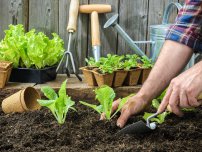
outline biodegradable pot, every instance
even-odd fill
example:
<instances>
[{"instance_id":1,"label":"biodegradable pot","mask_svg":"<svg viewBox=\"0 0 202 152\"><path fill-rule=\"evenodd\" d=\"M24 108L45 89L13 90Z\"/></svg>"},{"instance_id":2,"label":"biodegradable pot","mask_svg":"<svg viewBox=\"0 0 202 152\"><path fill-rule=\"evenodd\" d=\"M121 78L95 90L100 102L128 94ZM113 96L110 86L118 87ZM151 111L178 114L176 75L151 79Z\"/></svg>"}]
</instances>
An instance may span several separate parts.
<instances>
[{"instance_id":1,"label":"biodegradable pot","mask_svg":"<svg viewBox=\"0 0 202 152\"><path fill-rule=\"evenodd\" d=\"M142 84L145 82L149 75L151 71L151 68L146 68L148 69L142 69L141 75L140 76L139 83Z\"/></svg>"},{"instance_id":2,"label":"biodegradable pot","mask_svg":"<svg viewBox=\"0 0 202 152\"><path fill-rule=\"evenodd\" d=\"M41 84L46 82L51 81L56 79L56 74L57 76L56 70L57 66L51 66L53 67L49 67L42 69L36 69L20 68L14 68L11 73L10 80L8 81L14 82L31 83L36 83Z\"/></svg>"},{"instance_id":3,"label":"biodegradable pot","mask_svg":"<svg viewBox=\"0 0 202 152\"><path fill-rule=\"evenodd\" d=\"M21 90L18 92L3 100L2 104L2 108L3 112L7 114L8 113L18 112L21 113L26 111L30 111L39 110L41 107L36 100L41 98L39 93L35 89L31 87L27 87L26 89Z\"/></svg>"},{"instance_id":4,"label":"biodegradable pot","mask_svg":"<svg viewBox=\"0 0 202 152\"><path fill-rule=\"evenodd\" d=\"M133 86L138 84L138 79L139 81L140 75L142 70L139 68L135 68L137 69L132 69L128 71L128 73L124 82L124 85L129 86Z\"/></svg>"},{"instance_id":5,"label":"biodegradable pot","mask_svg":"<svg viewBox=\"0 0 202 152\"><path fill-rule=\"evenodd\" d=\"M91 69L88 67L83 67L79 69L82 70L84 77L86 81L89 86L97 86L98 85L96 81L95 77L92 70L95 68L91 68Z\"/></svg>"},{"instance_id":6,"label":"biodegradable pot","mask_svg":"<svg viewBox=\"0 0 202 152\"><path fill-rule=\"evenodd\" d=\"M9 79L12 68L11 68L6 71L0 71L0 88L4 88L7 83Z\"/></svg>"},{"instance_id":7,"label":"biodegradable pot","mask_svg":"<svg viewBox=\"0 0 202 152\"><path fill-rule=\"evenodd\" d=\"M122 86L125 79L127 75L128 71L122 70L119 70L115 71L115 72L113 84L113 87L118 87Z\"/></svg>"},{"instance_id":8,"label":"biodegradable pot","mask_svg":"<svg viewBox=\"0 0 202 152\"><path fill-rule=\"evenodd\" d=\"M4 88L8 81L11 73L12 67L12 62L4 61L0 61L0 88Z\"/></svg>"},{"instance_id":9,"label":"biodegradable pot","mask_svg":"<svg viewBox=\"0 0 202 152\"><path fill-rule=\"evenodd\" d=\"M111 87L113 83L114 75L114 73L110 74L102 74L98 72L100 71L96 70L93 70L94 75L97 82L98 86L107 85Z\"/></svg>"}]
</instances>

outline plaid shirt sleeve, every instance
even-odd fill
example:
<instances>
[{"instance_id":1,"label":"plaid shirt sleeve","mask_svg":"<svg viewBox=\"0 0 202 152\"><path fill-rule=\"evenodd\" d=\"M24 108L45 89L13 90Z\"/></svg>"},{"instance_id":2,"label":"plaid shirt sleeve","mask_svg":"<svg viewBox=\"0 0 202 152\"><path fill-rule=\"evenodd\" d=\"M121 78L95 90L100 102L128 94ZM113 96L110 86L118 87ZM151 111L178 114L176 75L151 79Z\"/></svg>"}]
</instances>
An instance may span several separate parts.
<instances>
[{"instance_id":1,"label":"plaid shirt sleeve","mask_svg":"<svg viewBox=\"0 0 202 152\"><path fill-rule=\"evenodd\" d=\"M188 46L194 50L195 52L199 52L202 53L202 0L186 0L185 3L185 4L181 10L180 10L176 19L175 24L171 25L168 31L165 39L168 40L172 40L183 44Z\"/></svg>"}]
</instances>

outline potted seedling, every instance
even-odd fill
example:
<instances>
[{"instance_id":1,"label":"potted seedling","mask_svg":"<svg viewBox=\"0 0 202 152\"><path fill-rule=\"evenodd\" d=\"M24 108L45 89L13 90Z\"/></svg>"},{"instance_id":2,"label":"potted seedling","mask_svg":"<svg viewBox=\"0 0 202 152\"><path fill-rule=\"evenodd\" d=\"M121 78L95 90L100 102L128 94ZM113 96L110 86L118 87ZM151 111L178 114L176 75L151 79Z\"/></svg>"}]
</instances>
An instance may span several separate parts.
<instances>
[{"instance_id":1,"label":"potted seedling","mask_svg":"<svg viewBox=\"0 0 202 152\"><path fill-rule=\"evenodd\" d=\"M116 68L115 68L110 54L109 55L108 53L107 58L102 57L101 59L100 57L98 69L93 70L94 75L96 79L98 86L106 85L111 86L113 85L114 73L115 70L116 72Z\"/></svg>"},{"instance_id":2,"label":"potted seedling","mask_svg":"<svg viewBox=\"0 0 202 152\"><path fill-rule=\"evenodd\" d=\"M80 101L80 103L93 109L99 113L101 116L104 112L105 116L105 118L108 120L112 119L121 109L126 102L127 102L128 98L132 96L132 95L129 96L122 99L121 100L119 105L116 111L115 111L112 116L112 105L116 95L115 94L114 90L110 87L105 85L99 88L95 89L96 99L97 100L99 101L100 105L98 105L90 104L86 102Z\"/></svg>"},{"instance_id":3,"label":"potted seedling","mask_svg":"<svg viewBox=\"0 0 202 152\"><path fill-rule=\"evenodd\" d=\"M141 72L141 70L139 66L139 63L138 63L140 59L140 57L135 54L133 55L126 55L126 57L124 63L124 68L127 72L128 70L128 73L124 82L124 85L129 86L137 85Z\"/></svg>"},{"instance_id":4,"label":"potted seedling","mask_svg":"<svg viewBox=\"0 0 202 152\"><path fill-rule=\"evenodd\" d=\"M146 56L142 56L141 61L142 62L141 67L142 71L140 77L140 82L139 80L140 84L143 84L148 77L150 72L151 72L151 70L153 66L153 64L152 59L148 59Z\"/></svg>"},{"instance_id":5,"label":"potted seedling","mask_svg":"<svg viewBox=\"0 0 202 152\"><path fill-rule=\"evenodd\" d=\"M70 98L66 93L66 86L67 80L63 82L59 91L58 94L51 88L47 86L48 87L43 87L41 90L48 99L49 100L38 100L38 103L42 106L49 108L52 113L58 122L60 124L64 124L66 117L67 114L69 110L73 110L76 111L75 107L74 109L75 102L71 100L71 96Z\"/></svg>"},{"instance_id":6,"label":"potted seedling","mask_svg":"<svg viewBox=\"0 0 202 152\"><path fill-rule=\"evenodd\" d=\"M124 69L124 64L123 59L124 61L124 55L120 56L116 55L110 55L107 57L112 59L110 59L112 63L112 68L113 66L115 71L114 74L113 87L118 87L122 86L125 79L127 75L128 71Z\"/></svg>"},{"instance_id":7,"label":"potted seedling","mask_svg":"<svg viewBox=\"0 0 202 152\"><path fill-rule=\"evenodd\" d=\"M95 77L93 73L93 70L98 67L99 62L96 62L94 58L90 57L92 58L87 59L86 57L85 61L87 62L87 66L79 68L81 69L79 70L82 70L84 77L86 81L89 86L97 86L97 83Z\"/></svg>"},{"instance_id":8,"label":"potted seedling","mask_svg":"<svg viewBox=\"0 0 202 152\"><path fill-rule=\"evenodd\" d=\"M43 32L36 33L34 29L26 33L24 30L23 25L19 24L17 25L9 25L9 29L5 31L5 35L4 39L0 43L0 60L8 61L13 62L13 69L11 75L10 81L15 82L26 82L43 83L52 80L56 78L56 69L57 65L61 58L64 52L64 42L56 33L52 33L53 37L52 39L48 38Z\"/></svg>"},{"instance_id":9,"label":"potted seedling","mask_svg":"<svg viewBox=\"0 0 202 152\"><path fill-rule=\"evenodd\" d=\"M12 67L12 62L4 61L0 61L0 88L4 88L4 87L8 81L11 73Z\"/></svg>"}]
</instances>

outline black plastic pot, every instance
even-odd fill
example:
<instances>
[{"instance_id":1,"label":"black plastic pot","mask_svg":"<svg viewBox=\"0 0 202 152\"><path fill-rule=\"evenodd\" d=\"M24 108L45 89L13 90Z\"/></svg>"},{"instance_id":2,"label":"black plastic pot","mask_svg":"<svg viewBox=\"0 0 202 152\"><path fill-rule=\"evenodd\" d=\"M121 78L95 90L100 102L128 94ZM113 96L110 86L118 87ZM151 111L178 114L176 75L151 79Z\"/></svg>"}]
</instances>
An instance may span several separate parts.
<instances>
[{"instance_id":1,"label":"black plastic pot","mask_svg":"<svg viewBox=\"0 0 202 152\"><path fill-rule=\"evenodd\" d=\"M15 82L30 83L34 83L41 84L46 82L51 81L56 79L56 70L57 66L51 66L53 67L49 67L42 69L36 69L20 68L16 68L12 69L12 70L9 82Z\"/></svg>"}]
</instances>

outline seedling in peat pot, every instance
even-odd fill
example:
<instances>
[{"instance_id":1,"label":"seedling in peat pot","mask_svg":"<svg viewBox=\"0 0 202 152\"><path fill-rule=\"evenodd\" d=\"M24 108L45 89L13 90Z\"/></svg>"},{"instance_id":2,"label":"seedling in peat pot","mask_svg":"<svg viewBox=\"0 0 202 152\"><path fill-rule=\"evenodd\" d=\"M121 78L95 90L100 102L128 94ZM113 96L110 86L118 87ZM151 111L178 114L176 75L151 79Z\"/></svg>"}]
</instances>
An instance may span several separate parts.
<instances>
[{"instance_id":1,"label":"seedling in peat pot","mask_svg":"<svg viewBox=\"0 0 202 152\"><path fill-rule=\"evenodd\" d=\"M121 99L121 101L118 108L115 113L111 116L112 112L112 104L115 98L115 93L113 89L111 87L107 86L103 86L95 90L96 98L99 101L100 105L96 106L98 105L91 104L81 101L80 102L80 103L93 109L99 113L101 115L103 113L104 113L107 120L109 120L113 118L121 109L131 95L125 98Z\"/></svg>"},{"instance_id":2,"label":"seedling in peat pot","mask_svg":"<svg viewBox=\"0 0 202 152\"><path fill-rule=\"evenodd\" d=\"M63 82L59 91L58 96L56 93L53 89L47 86L48 87L43 87L41 90L44 94L49 100L37 100L40 105L45 107L49 108L52 113L58 122L60 124L64 124L66 117L67 113L69 110L70 109L76 111L75 107L74 109L75 102L70 99L72 98L67 95L66 94L66 86L67 80Z\"/></svg>"},{"instance_id":3,"label":"seedling in peat pot","mask_svg":"<svg viewBox=\"0 0 202 152\"><path fill-rule=\"evenodd\" d=\"M148 59L146 56L142 56L141 61L143 63L142 68L149 69L147 68L152 68L153 66L153 64L152 59Z\"/></svg>"}]
</instances>

